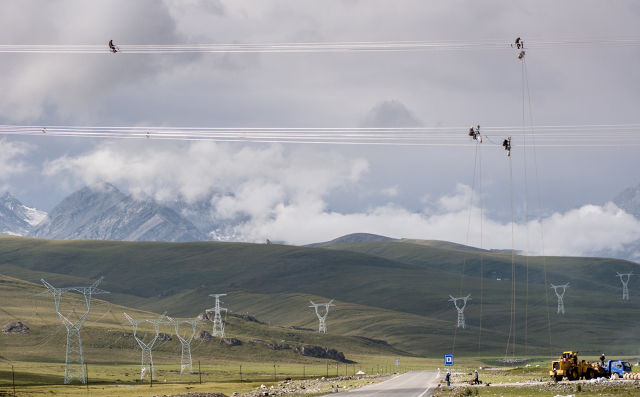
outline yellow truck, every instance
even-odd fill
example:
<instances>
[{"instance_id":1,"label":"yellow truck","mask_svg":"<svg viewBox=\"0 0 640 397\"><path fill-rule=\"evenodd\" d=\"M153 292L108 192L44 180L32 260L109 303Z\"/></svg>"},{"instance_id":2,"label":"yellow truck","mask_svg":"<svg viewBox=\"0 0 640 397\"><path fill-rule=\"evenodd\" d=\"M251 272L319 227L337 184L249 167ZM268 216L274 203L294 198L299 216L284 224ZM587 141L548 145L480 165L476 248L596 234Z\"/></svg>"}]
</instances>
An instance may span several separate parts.
<instances>
[{"instance_id":1,"label":"yellow truck","mask_svg":"<svg viewBox=\"0 0 640 397\"><path fill-rule=\"evenodd\" d=\"M600 372L597 366L592 365L587 361L578 359L578 352L573 351L562 352L560 359L552 362L552 367L549 373L551 377L554 381L561 381L565 376L570 380L577 380L581 378L588 379L596 377Z\"/></svg>"},{"instance_id":2,"label":"yellow truck","mask_svg":"<svg viewBox=\"0 0 640 397\"><path fill-rule=\"evenodd\" d=\"M600 362L590 363L587 361L578 359L578 352L574 351L569 351L563 353L559 360L553 361L551 370L549 374L554 381L560 381L566 376L568 380L589 379L599 377L622 378L626 374L631 373L631 366L627 361L617 360L609 360L605 362Z\"/></svg>"}]
</instances>

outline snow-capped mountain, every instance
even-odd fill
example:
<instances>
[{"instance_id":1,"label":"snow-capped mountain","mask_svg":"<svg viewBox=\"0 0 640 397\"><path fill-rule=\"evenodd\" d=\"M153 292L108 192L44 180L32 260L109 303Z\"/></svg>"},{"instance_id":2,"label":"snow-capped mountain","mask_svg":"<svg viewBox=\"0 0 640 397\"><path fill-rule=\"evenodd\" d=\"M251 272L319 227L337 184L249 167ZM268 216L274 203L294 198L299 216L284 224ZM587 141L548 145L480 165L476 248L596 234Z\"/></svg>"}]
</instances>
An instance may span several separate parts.
<instances>
[{"instance_id":1,"label":"snow-capped mountain","mask_svg":"<svg viewBox=\"0 0 640 397\"><path fill-rule=\"evenodd\" d=\"M102 186L91 188L86 187L68 196L50 212L46 218L29 235L36 237L59 239L87 239L137 241L162 241L179 242L208 240L207 236L201 232L189 221L168 207L160 205L152 200L138 200L121 192L114 185L104 184Z\"/></svg>"},{"instance_id":2,"label":"snow-capped mountain","mask_svg":"<svg viewBox=\"0 0 640 397\"><path fill-rule=\"evenodd\" d=\"M0 198L0 233L5 234L22 235L26 235L38 224L46 217L47 213L27 206L22 203L7 191Z\"/></svg>"}]
</instances>

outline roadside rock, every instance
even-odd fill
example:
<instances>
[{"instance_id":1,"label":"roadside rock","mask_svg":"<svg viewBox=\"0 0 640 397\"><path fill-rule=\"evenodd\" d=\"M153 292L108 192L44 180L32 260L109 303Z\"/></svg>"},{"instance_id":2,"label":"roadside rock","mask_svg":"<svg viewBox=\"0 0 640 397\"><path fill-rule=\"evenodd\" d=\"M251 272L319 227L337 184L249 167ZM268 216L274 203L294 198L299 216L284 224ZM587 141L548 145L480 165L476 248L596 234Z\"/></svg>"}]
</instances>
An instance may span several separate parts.
<instances>
[{"instance_id":1,"label":"roadside rock","mask_svg":"<svg viewBox=\"0 0 640 397\"><path fill-rule=\"evenodd\" d=\"M30 328L25 325L22 322L18 321L16 322L11 322L4 325L2 329L2 333L5 334L26 334L30 333Z\"/></svg>"},{"instance_id":2,"label":"roadside rock","mask_svg":"<svg viewBox=\"0 0 640 397\"><path fill-rule=\"evenodd\" d=\"M231 346L238 346L242 345L242 341L236 338L223 338L223 342L228 345Z\"/></svg>"},{"instance_id":3,"label":"roadside rock","mask_svg":"<svg viewBox=\"0 0 640 397\"><path fill-rule=\"evenodd\" d=\"M214 313L210 313L205 312L198 314L197 318L203 321L208 321L213 322L214 318Z\"/></svg>"},{"instance_id":4,"label":"roadside rock","mask_svg":"<svg viewBox=\"0 0 640 397\"><path fill-rule=\"evenodd\" d=\"M168 334L164 333L159 333L158 336L158 340L162 342L172 341L172 337Z\"/></svg>"},{"instance_id":5,"label":"roadside rock","mask_svg":"<svg viewBox=\"0 0 640 397\"><path fill-rule=\"evenodd\" d=\"M352 361L345 359L344 353L331 348L325 348L320 346L308 345L293 345L285 343L278 343L257 339L253 339L248 342L265 346L273 350L288 350L290 349L301 355L316 358L324 358L346 363L351 363Z\"/></svg>"},{"instance_id":6,"label":"roadside rock","mask_svg":"<svg viewBox=\"0 0 640 397\"><path fill-rule=\"evenodd\" d=\"M204 330L200 330L195 336L196 341L197 340L206 341L211 341L214 339L212 335L208 332Z\"/></svg>"}]
</instances>

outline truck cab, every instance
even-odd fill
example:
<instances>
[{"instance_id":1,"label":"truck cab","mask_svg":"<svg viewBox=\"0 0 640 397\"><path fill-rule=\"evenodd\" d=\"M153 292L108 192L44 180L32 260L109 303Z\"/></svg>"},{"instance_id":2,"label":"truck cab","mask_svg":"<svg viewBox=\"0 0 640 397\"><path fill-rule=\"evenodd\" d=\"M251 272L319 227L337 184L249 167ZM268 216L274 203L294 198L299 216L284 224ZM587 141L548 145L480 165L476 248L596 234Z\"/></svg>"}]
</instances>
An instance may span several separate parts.
<instances>
[{"instance_id":1,"label":"truck cab","mask_svg":"<svg viewBox=\"0 0 640 397\"><path fill-rule=\"evenodd\" d=\"M632 372L632 368L630 363L626 361L618 360L608 360L606 363L606 369L609 377L614 378L622 378L626 374Z\"/></svg>"}]
</instances>

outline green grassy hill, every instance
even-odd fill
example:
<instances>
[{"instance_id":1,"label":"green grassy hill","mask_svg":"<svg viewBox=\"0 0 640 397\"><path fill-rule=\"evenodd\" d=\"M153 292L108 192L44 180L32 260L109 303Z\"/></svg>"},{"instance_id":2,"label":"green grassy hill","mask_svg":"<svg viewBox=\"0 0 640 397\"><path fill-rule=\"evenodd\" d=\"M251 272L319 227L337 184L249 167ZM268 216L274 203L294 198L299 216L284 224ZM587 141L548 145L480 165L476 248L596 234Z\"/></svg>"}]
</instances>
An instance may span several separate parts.
<instances>
[{"instance_id":1,"label":"green grassy hill","mask_svg":"<svg viewBox=\"0 0 640 397\"><path fill-rule=\"evenodd\" d=\"M43 277L54 285L85 284L101 276L105 277L103 287L113 293L108 298L112 303L159 313L167 310L170 315L192 317L214 305L210 293L227 292L225 303L235 313L248 313L273 326L315 328L318 323L308 301L337 300L328 318L329 336L365 337L386 340L397 349L426 356L437 356L452 351L456 311L448 300L448 295L471 294L472 300L465 311L468 327L455 333L456 353L495 355L504 354L510 322L511 278L511 255L470 249L463 246L402 241L343 244L322 248L232 243L135 243L100 241L61 241L3 237L0 241L0 273L33 282ZM639 341L640 290L631 282L631 302L620 302L621 289L615 272L635 269L638 264L614 259L553 257L545 258L516 256L516 312L514 332L517 356L541 354L572 348L587 352L604 350L610 353L640 354ZM559 284L570 282L571 287L565 296L566 316L555 315L555 297L545 286L543 269L546 263L548 282ZM240 332L230 323L228 333Z\"/></svg>"}]
</instances>

